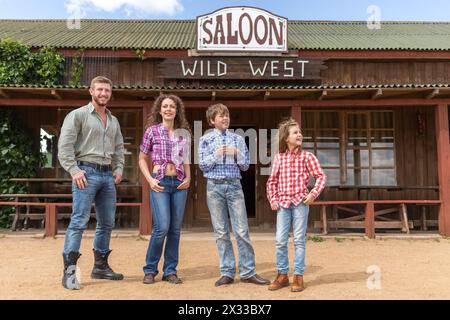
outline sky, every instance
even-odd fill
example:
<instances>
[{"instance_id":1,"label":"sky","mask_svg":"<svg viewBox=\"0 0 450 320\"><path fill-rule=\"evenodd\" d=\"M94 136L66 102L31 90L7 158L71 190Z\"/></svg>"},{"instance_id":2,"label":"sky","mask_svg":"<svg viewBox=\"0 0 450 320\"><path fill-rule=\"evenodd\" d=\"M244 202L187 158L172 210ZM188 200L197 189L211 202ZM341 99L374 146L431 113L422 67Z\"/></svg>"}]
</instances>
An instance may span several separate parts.
<instances>
[{"instance_id":1,"label":"sky","mask_svg":"<svg viewBox=\"0 0 450 320\"><path fill-rule=\"evenodd\" d=\"M252 6L268 10L275 14L286 17L291 20L367 20L375 13L372 6L378 6L382 21L396 20L427 21L450 21L450 0L327 0L262 0L258 1L202 0L38 0L0 0L0 19L73 19L80 16L87 19L194 19L199 16L227 6Z\"/></svg>"}]
</instances>

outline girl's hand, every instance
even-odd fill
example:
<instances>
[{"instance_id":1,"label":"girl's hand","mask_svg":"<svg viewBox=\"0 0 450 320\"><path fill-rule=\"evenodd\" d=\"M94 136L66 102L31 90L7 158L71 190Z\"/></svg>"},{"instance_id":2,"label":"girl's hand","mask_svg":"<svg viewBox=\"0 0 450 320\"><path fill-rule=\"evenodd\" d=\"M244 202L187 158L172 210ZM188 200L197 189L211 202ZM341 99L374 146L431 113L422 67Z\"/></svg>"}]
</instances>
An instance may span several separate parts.
<instances>
[{"instance_id":1,"label":"girl's hand","mask_svg":"<svg viewBox=\"0 0 450 320\"><path fill-rule=\"evenodd\" d=\"M177 190L181 190L188 189L190 185L190 178L185 178L181 184L177 187Z\"/></svg>"},{"instance_id":2,"label":"girl's hand","mask_svg":"<svg viewBox=\"0 0 450 320\"><path fill-rule=\"evenodd\" d=\"M272 204L271 202L271 209L276 211L279 210L279 204L277 202L273 202Z\"/></svg>"},{"instance_id":3,"label":"girl's hand","mask_svg":"<svg viewBox=\"0 0 450 320\"><path fill-rule=\"evenodd\" d=\"M312 204L315 200L315 198L311 193L309 194L304 198L303 203L307 205L308 205Z\"/></svg>"},{"instance_id":4,"label":"girl's hand","mask_svg":"<svg viewBox=\"0 0 450 320\"><path fill-rule=\"evenodd\" d=\"M162 187L159 185L159 181L151 177L149 181L150 189L156 192L162 192L164 189L164 187Z\"/></svg>"}]
</instances>

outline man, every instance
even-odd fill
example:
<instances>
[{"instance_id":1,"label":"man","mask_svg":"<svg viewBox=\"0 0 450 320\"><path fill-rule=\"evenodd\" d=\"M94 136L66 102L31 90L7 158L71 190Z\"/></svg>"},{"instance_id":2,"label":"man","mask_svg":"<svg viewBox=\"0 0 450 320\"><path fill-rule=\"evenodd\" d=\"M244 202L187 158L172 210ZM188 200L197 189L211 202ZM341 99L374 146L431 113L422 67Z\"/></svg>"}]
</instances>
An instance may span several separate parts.
<instances>
[{"instance_id":1,"label":"man","mask_svg":"<svg viewBox=\"0 0 450 320\"><path fill-rule=\"evenodd\" d=\"M240 171L246 171L249 167L249 154L243 138L229 131L230 117L228 108L222 104L217 104L208 108L206 115L208 123L215 127L214 131L203 136L199 143L199 166L207 180L207 202L216 238L216 243L220 259L220 267L221 277L214 285L219 286L233 283L236 270L233 248L230 238L230 219L237 243L239 260L239 269L241 282L251 283L261 285L268 285L270 281L259 276L255 271L255 255L249 235L246 209L244 196L240 180L241 176Z\"/></svg>"},{"instance_id":2,"label":"man","mask_svg":"<svg viewBox=\"0 0 450 320\"><path fill-rule=\"evenodd\" d=\"M95 263L90 277L97 279L122 280L124 275L113 272L108 263L108 258L111 251L109 247L111 232L115 221L116 199L116 190L115 186L121 182L124 165L124 145L119 123L107 108L112 94L112 82L107 77L97 77L92 80L89 91L93 100L87 105L70 112L66 117L62 127L58 145L58 157L62 167L71 174L72 178L73 209L69 226L66 233L63 255L64 265L64 272L62 283L66 289L79 290L81 285L75 275L77 261L81 255L79 252L82 236L90 217L92 203L95 203L97 225L94 240L94 253Z\"/></svg>"}]
</instances>

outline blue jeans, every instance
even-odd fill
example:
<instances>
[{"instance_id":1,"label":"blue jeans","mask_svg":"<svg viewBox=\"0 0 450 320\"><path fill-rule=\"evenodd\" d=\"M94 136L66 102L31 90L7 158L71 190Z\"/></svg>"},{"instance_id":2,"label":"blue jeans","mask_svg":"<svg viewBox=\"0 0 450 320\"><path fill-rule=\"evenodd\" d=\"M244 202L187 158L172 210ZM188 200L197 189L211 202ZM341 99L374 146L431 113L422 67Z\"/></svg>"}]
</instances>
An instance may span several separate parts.
<instances>
[{"instance_id":1,"label":"blue jeans","mask_svg":"<svg viewBox=\"0 0 450 320\"><path fill-rule=\"evenodd\" d=\"M293 231L294 253L294 275L304 275L305 263L305 248L306 244L305 237L307 226L309 206L303 204L295 205L291 204L289 208L285 208L281 207L277 213L276 239L277 265L278 273L287 274L289 270L288 253L289 232L292 223Z\"/></svg>"},{"instance_id":2,"label":"blue jeans","mask_svg":"<svg viewBox=\"0 0 450 320\"><path fill-rule=\"evenodd\" d=\"M220 271L222 276L226 276L234 278L236 270L236 263L231 240L230 239L230 220L237 243L239 262L238 266L241 279L245 279L255 275L255 256L249 235L247 215L244 196L239 178L231 180L219 185L208 178L207 187L207 203L210 213L216 239L217 248L220 260Z\"/></svg>"},{"instance_id":3,"label":"blue jeans","mask_svg":"<svg viewBox=\"0 0 450 320\"><path fill-rule=\"evenodd\" d=\"M95 202L96 216L97 223L94 240L94 249L104 254L108 252L109 248L111 233L115 223L116 199L116 190L113 176L111 171L103 172L90 167L83 166L79 166L82 170L86 171L87 188L83 189L79 189L75 183L72 183L73 205L73 210L71 216L71 220L65 235L64 254L66 258L70 251L79 252L83 233L87 226L90 216L92 203Z\"/></svg>"},{"instance_id":4,"label":"blue jeans","mask_svg":"<svg viewBox=\"0 0 450 320\"><path fill-rule=\"evenodd\" d=\"M187 189L177 191L177 187L182 183L174 176L166 176L158 183L165 189L161 192L150 191L150 202L152 211L153 229L146 256L146 265L143 269L145 274L158 274L158 266L162 253L164 241L166 241L164 252L164 261L163 272L164 276L175 274L179 259L179 246L181 229L188 192ZM155 177L156 173L151 175Z\"/></svg>"}]
</instances>

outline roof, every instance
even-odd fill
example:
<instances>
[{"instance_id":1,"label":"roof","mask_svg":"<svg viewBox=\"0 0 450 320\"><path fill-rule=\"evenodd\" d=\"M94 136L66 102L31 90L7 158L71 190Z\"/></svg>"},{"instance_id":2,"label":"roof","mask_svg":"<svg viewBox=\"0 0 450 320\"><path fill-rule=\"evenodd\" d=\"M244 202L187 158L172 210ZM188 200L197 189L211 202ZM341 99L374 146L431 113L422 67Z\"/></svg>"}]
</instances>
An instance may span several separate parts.
<instances>
[{"instance_id":1,"label":"roof","mask_svg":"<svg viewBox=\"0 0 450 320\"><path fill-rule=\"evenodd\" d=\"M195 42L196 24L195 20L81 20L81 29L68 29L66 20L0 20L0 38L10 38L14 40L20 40L27 44L35 47L50 46L60 48L133 49L153 49L174 50L195 49ZM450 50L450 22L415 22L383 21L380 29L368 29L366 21L289 21L288 45L291 50L421 50Z\"/></svg>"}]
</instances>

